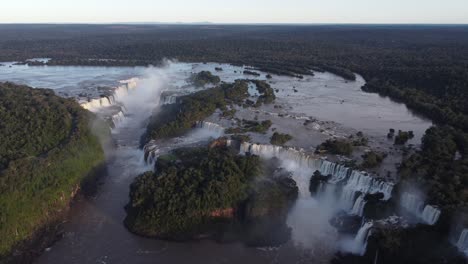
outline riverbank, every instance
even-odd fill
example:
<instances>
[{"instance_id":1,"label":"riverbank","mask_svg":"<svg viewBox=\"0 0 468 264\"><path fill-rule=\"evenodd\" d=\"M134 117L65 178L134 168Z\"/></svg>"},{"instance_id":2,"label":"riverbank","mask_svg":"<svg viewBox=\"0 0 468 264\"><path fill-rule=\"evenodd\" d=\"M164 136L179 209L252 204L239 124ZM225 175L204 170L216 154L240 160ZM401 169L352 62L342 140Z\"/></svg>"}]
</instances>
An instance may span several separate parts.
<instances>
[{"instance_id":1,"label":"riverbank","mask_svg":"<svg viewBox=\"0 0 468 264\"><path fill-rule=\"evenodd\" d=\"M0 255L22 256L21 249L25 249L29 246L35 247L52 240L54 236L49 236L43 241L37 240L38 234L43 234L50 230L54 230L54 225L62 220L70 202L76 194L85 178L90 175L94 168L104 161L104 153L99 138L106 130L92 114L82 109L75 101L62 98L57 96L50 90L38 89L6 83L0 83L0 106L10 110L1 112L1 118L5 125L1 127L1 144L0 201ZM97 126L91 128L91 123ZM11 251L16 248L16 252Z\"/></svg>"},{"instance_id":2,"label":"riverbank","mask_svg":"<svg viewBox=\"0 0 468 264\"><path fill-rule=\"evenodd\" d=\"M99 191L99 188L107 174L107 166L105 162L92 169L92 171L85 177L83 179L81 186L76 188L68 204L54 215L50 220L41 227L29 238L15 245L11 251L11 253L2 257L0 263L5 264L25 264L34 262L35 259L46 251L58 241L64 237L64 226L70 219L70 213L73 208L74 204L83 199L88 199L94 195Z\"/></svg>"}]
</instances>

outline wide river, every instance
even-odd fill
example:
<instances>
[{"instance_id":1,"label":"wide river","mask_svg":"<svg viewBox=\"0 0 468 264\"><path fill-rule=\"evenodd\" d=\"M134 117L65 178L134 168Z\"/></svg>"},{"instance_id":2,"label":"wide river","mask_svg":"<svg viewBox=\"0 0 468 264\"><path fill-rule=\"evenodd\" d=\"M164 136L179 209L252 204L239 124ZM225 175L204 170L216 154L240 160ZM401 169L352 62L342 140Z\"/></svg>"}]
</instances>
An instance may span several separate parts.
<instances>
[{"instance_id":1,"label":"wide river","mask_svg":"<svg viewBox=\"0 0 468 264\"><path fill-rule=\"evenodd\" d=\"M322 252L316 245L312 248L302 245L306 249L300 250L293 242L276 249L260 248L248 248L239 243L227 244L219 244L209 241L178 243L142 238L127 231L122 222L125 216L124 206L128 201L129 186L137 174L152 169L143 162L143 152L138 148L140 136L145 128L145 122L158 102L159 91L172 90L183 93L192 92L193 88L187 86L186 80L192 72L207 70L214 72L214 67L222 67L224 71L216 73L224 82L247 77L242 74L243 68L222 64L197 64L175 63L163 69L135 67L33 67L8 64L0 67L0 81L9 81L41 88L54 89L57 94L64 96L76 96L83 93L96 95L98 87L119 85L119 81L138 76L143 80L138 85L141 92L123 102L127 109L127 118L114 129L112 135L117 143L116 147L107 151L108 161L107 172L103 179L103 183L96 195L92 197L82 198L73 205L69 221L65 225L64 237L47 250L37 259L36 263L243 263L295 263L312 261L316 263L327 263L328 259L321 256ZM274 76L271 81L273 88L277 89L278 100L285 100L295 113L316 117L316 119L334 121L344 126L367 133L376 137L385 137L389 128L415 131L417 142L431 123L412 114L405 106L374 94L363 93L359 88L366 82L360 77L354 82L347 82L337 76L327 73L318 73L314 76L308 76L301 80L288 77Z\"/></svg>"}]
</instances>

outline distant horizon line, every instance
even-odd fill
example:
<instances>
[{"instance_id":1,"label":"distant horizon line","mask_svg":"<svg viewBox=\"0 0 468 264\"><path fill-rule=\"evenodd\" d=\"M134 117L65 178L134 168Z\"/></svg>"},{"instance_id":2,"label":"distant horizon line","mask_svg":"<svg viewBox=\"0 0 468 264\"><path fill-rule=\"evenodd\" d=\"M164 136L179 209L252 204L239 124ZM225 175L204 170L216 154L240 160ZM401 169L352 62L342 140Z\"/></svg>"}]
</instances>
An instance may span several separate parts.
<instances>
[{"instance_id":1,"label":"distant horizon line","mask_svg":"<svg viewBox=\"0 0 468 264\"><path fill-rule=\"evenodd\" d=\"M378 23L338 22L334 23L320 22L310 22L312 23L304 22L270 22L260 22L256 23L242 22L0 22L0 25L305 25L303 26L312 25L418 25L425 26L423 25L434 26L468 26L468 23L409 23L405 22L393 23Z\"/></svg>"}]
</instances>

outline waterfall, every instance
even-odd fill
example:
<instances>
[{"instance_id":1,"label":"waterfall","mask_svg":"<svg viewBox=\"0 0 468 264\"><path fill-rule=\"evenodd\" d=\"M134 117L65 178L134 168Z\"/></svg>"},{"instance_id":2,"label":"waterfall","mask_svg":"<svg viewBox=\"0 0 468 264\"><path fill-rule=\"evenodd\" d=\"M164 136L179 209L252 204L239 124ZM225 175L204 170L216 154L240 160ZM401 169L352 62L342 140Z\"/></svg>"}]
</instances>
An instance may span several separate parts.
<instances>
[{"instance_id":1,"label":"waterfall","mask_svg":"<svg viewBox=\"0 0 468 264\"><path fill-rule=\"evenodd\" d=\"M425 223L430 225L434 225L438 220L440 216L441 212L436 206L428 205L424 206L424 201L415 194L407 193L403 193L400 199L401 206L407 210L410 213L421 219Z\"/></svg>"},{"instance_id":2,"label":"waterfall","mask_svg":"<svg viewBox=\"0 0 468 264\"><path fill-rule=\"evenodd\" d=\"M119 82L123 85L118 86L114 91L112 97L114 102L122 102L128 95L129 91L130 91L136 88L139 81L139 78L132 78L127 80L121 81Z\"/></svg>"},{"instance_id":3,"label":"waterfall","mask_svg":"<svg viewBox=\"0 0 468 264\"><path fill-rule=\"evenodd\" d=\"M468 229L466 228L461 231L460 235L456 244L457 248L466 255L468 256Z\"/></svg>"},{"instance_id":4,"label":"waterfall","mask_svg":"<svg viewBox=\"0 0 468 264\"><path fill-rule=\"evenodd\" d=\"M198 121L196 124L196 128L207 130L213 137L219 137L223 135L225 130L223 127L217 124L211 122L203 121Z\"/></svg>"},{"instance_id":5,"label":"waterfall","mask_svg":"<svg viewBox=\"0 0 468 264\"><path fill-rule=\"evenodd\" d=\"M356 200L354 204L353 208L352 208L350 213L355 215L362 216L363 216L364 208L366 204L366 202L364 198L366 196L363 194L361 194Z\"/></svg>"},{"instance_id":6,"label":"waterfall","mask_svg":"<svg viewBox=\"0 0 468 264\"><path fill-rule=\"evenodd\" d=\"M366 222L359 230L354 240L355 249L355 253L357 254L364 255L366 250L368 237L369 237L372 226L373 228L373 223L371 222Z\"/></svg>"},{"instance_id":7,"label":"waterfall","mask_svg":"<svg viewBox=\"0 0 468 264\"><path fill-rule=\"evenodd\" d=\"M342 209L346 211L350 211L355 214L362 216L363 209L366 203L364 199L365 194L383 193L384 197L383 200L387 200L391 198L391 193L393 189L393 183L386 182L364 174L358 171L352 171L351 175L346 183L343 187L342 193L340 199L340 205ZM354 211L354 208L359 209L359 211Z\"/></svg>"},{"instance_id":8,"label":"waterfall","mask_svg":"<svg viewBox=\"0 0 468 264\"><path fill-rule=\"evenodd\" d=\"M173 95L163 95L161 99L163 105L173 104L176 103L177 97Z\"/></svg>"},{"instance_id":9,"label":"waterfall","mask_svg":"<svg viewBox=\"0 0 468 264\"><path fill-rule=\"evenodd\" d=\"M391 193L393 189L393 184L388 182L383 181L375 178L375 177L370 176L358 171L353 171L345 187L346 188L350 188L356 192L369 193L374 194L379 192L384 194L384 200L387 200L391 198Z\"/></svg>"},{"instance_id":10,"label":"waterfall","mask_svg":"<svg viewBox=\"0 0 468 264\"><path fill-rule=\"evenodd\" d=\"M344 240L341 247L343 251L358 255L364 255L366 251L368 237L370 236L372 227L373 227L373 222L365 222L361 227L356 235L353 239Z\"/></svg>"},{"instance_id":11,"label":"waterfall","mask_svg":"<svg viewBox=\"0 0 468 264\"><path fill-rule=\"evenodd\" d=\"M209 140L213 138L217 138L221 137L224 133L225 129L221 126L217 124L209 122L203 121L197 122L194 130L183 136L171 139L166 142L162 142L153 140L149 141L143 148L145 154L144 159L147 164L154 164L160 155L168 152L176 147L185 146L195 144ZM228 139L227 143L229 146L232 142Z\"/></svg>"},{"instance_id":12,"label":"waterfall","mask_svg":"<svg viewBox=\"0 0 468 264\"><path fill-rule=\"evenodd\" d=\"M116 114L114 114L111 118L112 122L114 127L118 126L118 124L119 124L124 120L125 116L123 112L124 111L120 111Z\"/></svg>"},{"instance_id":13,"label":"waterfall","mask_svg":"<svg viewBox=\"0 0 468 264\"><path fill-rule=\"evenodd\" d=\"M441 213L440 210L430 205L426 205L421 216L424 222L430 225L434 225L438 220Z\"/></svg>"},{"instance_id":14,"label":"waterfall","mask_svg":"<svg viewBox=\"0 0 468 264\"><path fill-rule=\"evenodd\" d=\"M302 197L310 197L309 187L310 183L310 178L314 171L320 169L321 164L321 160L306 154L302 151L293 148L270 145L253 144L245 142L240 145L240 153L246 153L248 152L252 154L257 155L263 158L268 159L276 157L282 161L282 166L286 169L293 172L293 178L296 182L299 188L299 195Z\"/></svg>"},{"instance_id":15,"label":"waterfall","mask_svg":"<svg viewBox=\"0 0 468 264\"><path fill-rule=\"evenodd\" d=\"M90 99L85 102L80 102L80 104L83 108L93 112L96 112L103 108L118 104L120 102L127 96L129 91L136 88L139 78L132 78L128 80L120 81L121 85L114 89L112 95L105 96L100 98Z\"/></svg>"},{"instance_id":16,"label":"waterfall","mask_svg":"<svg viewBox=\"0 0 468 264\"><path fill-rule=\"evenodd\" d=\"M245 142L240 145L240 152L243 153L249 152L264 158L271 158L275 157L282 160L287 169L301 172L295 179L301 190L307 190L309 185L310 177L315 170L319 170L322 175L331 176L326 183L322 183L318 191L317 196L325 199L328 201L335 201L334 197L337 192L337 188L342 186L341 194L337 198L339 201L339 206L345 211L362 216L366 202L364 198L366 194L384 193L384 200L390 199L394 184L392 183L383 181L359 171L353 170L342 165L318 158L314 156L308 155L302 151L292 148L270 145L252 144Z\"/></svg>"},{"instance_id":17,"label":"waterfall","mask_svg":"<svg viewBox=\"0 0 468 264\"><path fill-rule=\"evenodd\" d=\"M281 160L293 162L292 166L314 171L320 169L322 160L312 156L308 155L302 151L294 149L295 148L277 146L275 145L270 145L252 144L247 142L243 142L240 147L240 153L244 153L249 152L253 154L257 155L263 158L269 159L275 157Z\"/></svg>"},{"instance_id":18,"label":"waterfall","mask_svg":"<svg viewBox=\"0 0 468 264\"><path fill-rule=\"evenodd\" d=\"M109 98L112 98L110 97L103 97L99 98L91 99L87 102L80 103L82 104L80 105L84 108L93 112L98 111L96 110L102 107L106 107L109 106L113 104L111 100L114 100Z\"/></svg>"},{"instance_id":19,"label":"waterfall","mask_svg":"<svg viewBox=\"0 0 468 264\"><path fill-rule=\"evenodd\" d=\"M145 154L144 158L147 164L153 164L155 163L158 156L159 150L158 146L154 140L151 140L145 145L143 149Z\"/></svg>"},{"instance_id":20,"label":"waterfall","mask_svg":"<svg viewBox=\"0 0 468 264\"><path fill-rule=\"evenodd\" d=\"M350 171L350 169L342 165L325 160L322 160L322 162L319 171L320 171L322 175L332 175L332 178L328 181L331 183L335 184L347 178Z\"/></svg>"}]
</instances>

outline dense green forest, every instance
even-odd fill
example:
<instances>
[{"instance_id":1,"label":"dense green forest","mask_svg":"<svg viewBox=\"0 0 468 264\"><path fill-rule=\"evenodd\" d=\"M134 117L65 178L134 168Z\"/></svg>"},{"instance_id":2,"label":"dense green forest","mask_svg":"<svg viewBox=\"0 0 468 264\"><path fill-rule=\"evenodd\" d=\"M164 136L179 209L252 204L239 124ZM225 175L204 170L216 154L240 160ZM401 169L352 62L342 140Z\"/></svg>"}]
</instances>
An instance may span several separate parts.
<instances>
[{"instance_id":1,"label":"dense green forest","mask_svg":"<svg viewBox=\"0 0 468 264\"><path fill-rule=\"evenodd\" d=\"M216 109L227 110L226 106L231 103L242 103L243 100L248 97L248 83L242 79L231 84L222 84L214 88L209 89L197 92L196 93L178 98L176 104L172 105L163 106L160 112L152 116L145 136L148 139L156 139L165 138L182 135L187 132L194 126L195 122L203 120L215 112Z\"/></svg>"},{"instance_id":2,"label":"dense green forest","mask_svg":"<svg viewBox=\"0 0 468 264\"><path fill-rule=\"evenodd\" d=\"M288 134L284 134L276 132L274 132L270 140L270 143L276 145L283 145L287 142L289 141L293 138L292 136Z\"/></svg>"},{"instance_id":3,"label":"dense green forest","mask_svg":"<svg viewBox=\"0 0 468 264\"><path fill-rule=\"evenodd\" d=\"M163 106L159 112L151 117L147 130L142 141L145 142L150 139L158 139L179 136L189 131L197 121L203 120L213 114L216 109L220 109L226 115L232 115L233 110L227 108L236 105L245 105L248 97L248 84L251 80L237 80L233 83L221 83L215 87L178 98L175 104ZM242 123L243 127L229 130L228 133L241 133L250 131L253 132L264 133L269 129L272 123L268 120L262 122L243 120ZM254 106L259 106L265 103L270 103L274 101L275 97L274 92L270 85L263 81L252 81L256 86L260 94L258 101ZM204 77L208 74L205 72L201 72ZM219 77L209 74L214 78Z\"/></svg>"},{"instance_id":4,"label":"dense green forest","mask_svg":"<svg viewBox=\"0 0 468 264\"><path fill-rule=\"evenodd\" d=\"M124 223L131 231L144 236L178 240L196 239L199 235L210 236L221 242L239 240L251 246L270 246L283 244L289 240L291 231L286 222L287 215L298 195L298 188L288 171L271 171L267 163L254 155L238 155L237 150L231 149L215 140L211 147L181 148L158 158L155 172L146 172L135 179L130 188L130 202L126 205L127 216Z\"/></svg>"},{"instance_id":5,"label":"dense green forest","mask_svg":"<svg viewBox=\"0 0 468 264\"><path fill-rule=\"evenodd\" d=\"M0 83L0 242L0 256L8 255L14 247L20 251L23 244L33 243L35 233L55 222L60 220L71 199L93 168L103 162L104 156L101 146L97 137L91 132L90 122L96 118L83 109L72 99L66 99L55 96L53 90L39 89L34 89L9 83Z\"/></svg>"},{"instance_id":6,"label":"dense green forest","mask_svg":"<svg viewBox=\"0 0 468 264\"><path fill-rule=\"evenodd\" d=\"M465 152L468 145L468 139L467 134L448 126L441 126L428 129L422 140L422 149L414 154L405 159L400 168L400 173L403 179L420 185L424 188L427 193L431 203L436 204L449 211L468 206L468 160L460 150Z\"/></svg>"}]
</instances>

